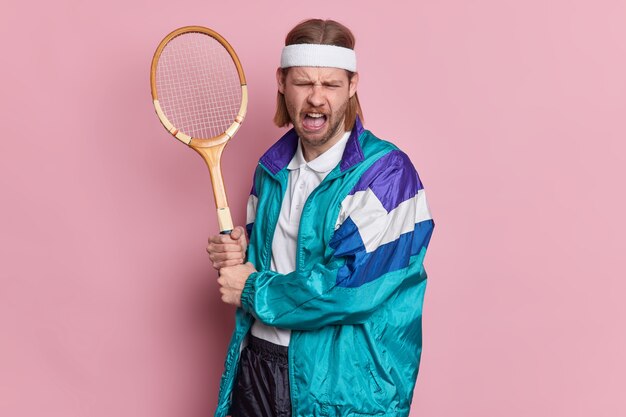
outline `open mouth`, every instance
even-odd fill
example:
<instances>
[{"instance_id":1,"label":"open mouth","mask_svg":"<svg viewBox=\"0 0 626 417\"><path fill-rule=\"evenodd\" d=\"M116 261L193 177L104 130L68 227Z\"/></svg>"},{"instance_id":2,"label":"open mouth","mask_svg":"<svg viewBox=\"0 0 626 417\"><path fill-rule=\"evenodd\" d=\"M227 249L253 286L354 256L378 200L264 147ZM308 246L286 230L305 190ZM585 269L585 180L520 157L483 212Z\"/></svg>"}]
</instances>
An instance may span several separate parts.
<instances>
[{"instance_id":1,"label":"open mouth","mask_svg":"<svg viewBox=\"0 0 626 417\"><path fill-rule=\"evenodd\" d=\"M321 113L305 113L305 116L303 120L303 127L308 131L318 131L322 129L326 122L327 116Z\"/></svg>"}]
</instances>

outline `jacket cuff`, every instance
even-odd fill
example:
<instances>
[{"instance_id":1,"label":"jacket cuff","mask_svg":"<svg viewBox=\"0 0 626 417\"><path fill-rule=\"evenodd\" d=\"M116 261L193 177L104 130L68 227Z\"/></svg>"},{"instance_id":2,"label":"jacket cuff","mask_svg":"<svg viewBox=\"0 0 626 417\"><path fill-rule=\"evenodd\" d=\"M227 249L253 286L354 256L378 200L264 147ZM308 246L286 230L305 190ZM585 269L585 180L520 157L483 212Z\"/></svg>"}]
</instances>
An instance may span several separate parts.
<instances>
[{"instance_id":1,"label":"jacket cuff","mask_svg":"<svg viewBox=\"0 0 626 417\"><path fill-rule=\"evenodd\" d=\"M241 305L244 310L250 313L252 313L254 309L254 300L256 289L255 285L257 277L260 272L255 272L250 274L245 283L241 295Z\"/></svg>"}]
</instances>

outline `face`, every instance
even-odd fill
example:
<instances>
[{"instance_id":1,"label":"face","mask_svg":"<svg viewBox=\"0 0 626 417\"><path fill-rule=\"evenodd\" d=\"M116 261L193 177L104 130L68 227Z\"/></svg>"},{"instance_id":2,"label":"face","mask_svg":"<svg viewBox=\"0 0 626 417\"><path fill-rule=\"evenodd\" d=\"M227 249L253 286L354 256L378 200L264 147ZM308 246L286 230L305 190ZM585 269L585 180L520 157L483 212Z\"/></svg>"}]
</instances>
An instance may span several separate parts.
<instances>
[{"instance_id":1,"label":"face","mask_svg":"<svg viewBox=\"0 0 626 417\"><path fill-rule=\"evenodd\" d=\"M284 95L287 109L295 129L302 141L303 145L319 154L328 149L338 141L344 133L344 119L349 99L355 94L359 75L355 73L350 81L348 74L344 69L332 68L304 67L292 67L287 71L287 75L283 77L283 71L279 68L277 72L278 90Z\"/></svg>"}]
</instances>

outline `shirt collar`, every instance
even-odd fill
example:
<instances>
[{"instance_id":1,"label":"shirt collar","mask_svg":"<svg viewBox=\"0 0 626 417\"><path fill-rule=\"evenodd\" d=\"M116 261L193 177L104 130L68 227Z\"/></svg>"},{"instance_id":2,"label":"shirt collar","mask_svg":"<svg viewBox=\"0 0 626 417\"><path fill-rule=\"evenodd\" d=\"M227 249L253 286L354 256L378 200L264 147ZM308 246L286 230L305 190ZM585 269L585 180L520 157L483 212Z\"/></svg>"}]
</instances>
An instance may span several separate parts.
<instances>
[{"instance_id":1,"label":"shirt collar","mask_svg":"<svg viewBox=\"0 0 626 417\"><path fill-rule=\"evenodd\" d=\"M260 159L260 163L267 168L272 175L276 175L281 170L286 167L293 157L297 149L299 142L298 136L294 129L292 128L272 146L268 150ZM357 116L352 132L347 142L341 162L340 167L341 172L348 170L353 166L363 161L364 157L359 138L364 131L360 118Z\"/></svg>"},{"instance_id":2,"label":"shirt collar","mask_svg":"<svg viewBox=\"0 0 626 417\"><path fill-rule=\"evenodd\" d=\"M288 170L300 169L306 165L315 172L324 173L331 171L341 160L348 140L351 132L349 131L344 133L341 139L330 148L313 160L308 162L305 159L303 155L301 140L298 141L298 145L294 155L287 167Z\"/></svg>"}]
</instances>

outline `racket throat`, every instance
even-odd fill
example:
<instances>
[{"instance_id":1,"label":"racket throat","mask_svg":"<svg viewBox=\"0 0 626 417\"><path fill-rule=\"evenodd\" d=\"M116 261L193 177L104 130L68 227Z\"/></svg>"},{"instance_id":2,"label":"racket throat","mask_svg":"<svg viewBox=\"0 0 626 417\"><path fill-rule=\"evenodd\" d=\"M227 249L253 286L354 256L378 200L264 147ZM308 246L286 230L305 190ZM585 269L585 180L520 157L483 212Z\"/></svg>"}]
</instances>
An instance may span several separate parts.
<instances>
[{"instance_id":1,"label":"racket throat","mask_svg":"<svg viewBox=\"0 0 626 417\"><path fill-rule=\"evenodd\" d=\"M229 209L222 175L220 162L222 153L226 143L215 146L207 147L191 147L198 152L205 162L209 170L210 174L217 212L217 218L220 230L222 232L228 231L233 229L232 217Z\"/></svg>"}]
</instances>

